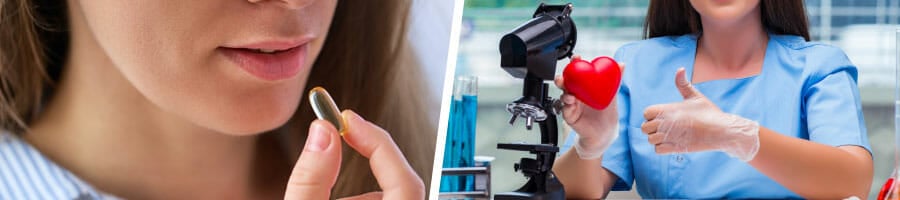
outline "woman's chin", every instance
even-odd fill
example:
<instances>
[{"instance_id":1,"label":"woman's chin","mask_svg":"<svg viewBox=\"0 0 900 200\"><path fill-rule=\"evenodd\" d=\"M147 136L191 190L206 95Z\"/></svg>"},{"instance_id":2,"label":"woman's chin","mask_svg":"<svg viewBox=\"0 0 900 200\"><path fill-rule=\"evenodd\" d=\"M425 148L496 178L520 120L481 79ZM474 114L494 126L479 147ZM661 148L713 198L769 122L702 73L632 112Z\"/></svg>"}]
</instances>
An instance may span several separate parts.
<instances>
[{"instance_id":1,"label":"woman's chin","mask_svg":"<svg viewBox=\"0 0 900 200\"><path fill-rule=\"evenodd\" d=\"M279 128L288 122L296 110L296 106L287 106L291 108L272 109L266 110L266 109L243 112L220 113L212 117L194 121L199 125L204 126L210 129L223 134L235 136L247 136L256 135Z\"/></svg>"},{"instance_id":2,"label":"woman's chin","mask_svg":"<svg viewBox=\"0 0 900 200\"><path fill-rule=\"evenodd\" d=\"M256 135L270 131L278 128L284 125L288 121L286 120L271 121L255 123L251 123L229 124L219 127L217 131L218 132L228 135L237 136L247 136Z\"/></svg>"},{"instance_id":3,"label":"woman's chin","mask_svg":"<svg viewBox=\"0 0 900 200\"><path fill-rule=\"evenodd\" d=\"M143 92L148 99L172 117L177 116L179 123L191 123L194 127L229 135L240 136L246 136L260 134L280 127L287 123L296 111L301 101L303 93L304 80L288 81L277 84L249 84L245 83L237 84L235 82L218 80L204 80L204 82L217 82L213 86L197 84L181 84L188 87L176 88L173 84L166 87L152 87Z\"/></svg>"}]
</instances>

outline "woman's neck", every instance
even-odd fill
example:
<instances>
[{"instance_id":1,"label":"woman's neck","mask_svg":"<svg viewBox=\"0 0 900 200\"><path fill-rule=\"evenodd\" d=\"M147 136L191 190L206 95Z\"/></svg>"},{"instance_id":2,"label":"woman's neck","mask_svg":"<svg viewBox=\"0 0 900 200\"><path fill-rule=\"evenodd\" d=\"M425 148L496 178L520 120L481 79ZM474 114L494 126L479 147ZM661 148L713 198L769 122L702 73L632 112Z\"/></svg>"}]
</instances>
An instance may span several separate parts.
<instances>
[{"instance_id":1,"label":"woman's neck","mask_svg":"<svg viewBox=\"0 0 900 200\"><path fill-rule=\"evenodd\" d=\"M712 20L703 20L702 24L703 28L703 32L698 40L695 68L694 74L692 78L694 82L701 82L714 79L747 77L761 72L768 39L768 35L761 22L758 10L741 19L735 22L721 23L708 22Z\"/></svg>"},{"instance_id":2,"label":"woman's neck","mask_svg":"<svg viewBox=\"0 0 900 200\"><path fill-rule=\"evenodd\" d=\"M261 164L254 159L258 153L258 136L229 136L196 125L162 110L147 99L120 73L97 43L77 20L73 20L70 49L62 79L57 84L53 98L25 136L28 141L49 157L99 189L126 198L165 198L216 199L241 197L254 198L263 193L272 194L277 192L259 191L259 176L269 176L256 173Z\"/></svg>"}]
</instances>

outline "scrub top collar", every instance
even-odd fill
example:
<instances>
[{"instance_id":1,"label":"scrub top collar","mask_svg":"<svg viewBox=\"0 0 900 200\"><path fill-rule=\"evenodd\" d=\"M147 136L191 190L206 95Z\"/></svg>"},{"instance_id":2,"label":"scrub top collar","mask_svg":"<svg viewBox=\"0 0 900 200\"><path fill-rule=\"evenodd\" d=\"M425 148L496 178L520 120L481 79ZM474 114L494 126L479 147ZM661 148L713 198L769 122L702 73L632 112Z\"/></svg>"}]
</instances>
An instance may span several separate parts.
<instances>
[{"instance_id":1,"label":"scrub top collar","mask_svg":"<svg viewBox=\"0 0 900 200\"><path fill-rule=\"evenodd\" d=\"M805 39L799 36L791 35L777 35L767 31L768 37L762 68L758 74L748 76L739 78L719 79L691 83L700 88L701 86L711 82L740 82L752 80L764 76L767 70L765 66L770 66L774 64L772 59L777 54L778 46L783 46L792 49L799 49L805 47ZM688 62L684 67L686 71L686 77L688 80L692 80L694 70L696 62L696 57L699 34L686 34L675 39L675 46L682 48L687 48L692 56L687 60Z\"/></svg>"}]
</instances>

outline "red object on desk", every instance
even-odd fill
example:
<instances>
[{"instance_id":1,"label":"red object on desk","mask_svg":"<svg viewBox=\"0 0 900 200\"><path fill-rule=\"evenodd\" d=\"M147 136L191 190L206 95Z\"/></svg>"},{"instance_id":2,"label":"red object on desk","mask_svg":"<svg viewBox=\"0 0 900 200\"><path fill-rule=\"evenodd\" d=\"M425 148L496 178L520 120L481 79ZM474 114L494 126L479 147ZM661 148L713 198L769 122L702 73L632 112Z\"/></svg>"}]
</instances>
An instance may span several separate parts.
<instances>
[{"instance_id":1,"label":"red object on desk","mask_svg":"<svg viewBox=\"0 0 900 200\"><path fill-rule=\"evenodd\" d=\"M593 108L599 110L605 109L611 102L614 98L620 85L622 72L616 61L611 58L604 56L596 58L590 62L577 58L573 58L563 71L564 86L566 91L574 96L581 101Z\"/></svg>"}]
</instances>

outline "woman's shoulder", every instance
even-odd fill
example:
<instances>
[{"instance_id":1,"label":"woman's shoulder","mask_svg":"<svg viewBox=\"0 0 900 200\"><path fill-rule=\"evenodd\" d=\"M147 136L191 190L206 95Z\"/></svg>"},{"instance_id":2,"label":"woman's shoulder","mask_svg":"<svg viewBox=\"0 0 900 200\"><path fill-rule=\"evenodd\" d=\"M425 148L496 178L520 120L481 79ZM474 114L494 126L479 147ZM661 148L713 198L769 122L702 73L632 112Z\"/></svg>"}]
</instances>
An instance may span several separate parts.
<instances>
[{"instance_id":1,"label":"woman's shoulder","mask_svg":"<svg viewBox=\"0 0 900 200\"><path fill-rule=\"evenodd\" d=\"M97 191L70 172L54 163L19 136L4 130L0 130L0 199L115 199L115 198Z\"/></svg>"},{"instance_id":2,"label":"woman's shoulder","mask_svg":"<svg viewBox=\"0 0 900 200\"><path fill-rule=\"evenodd\" d=\"M812 79L822 78L831 74L842 72L848 72L855 80L857 76L857 68L842 49L833 45L820 42L813 42L807 41L802 37L794 35L780 35L774 34L770 37L775 43L787 50L781 55L802 64L797 67L802 67L804 72Z\"/></svg>"},{"instance_id":3,"label":"woman's shoulder","mask_svg":"<svg viewBox=\"0 0 900 200\"><path fill-rule=\"evenodd\" d=\"M812 55L812 58L822 58L835 59L845 61L850 61L842 49L833 45L820 42L807 41L802 37L794 35L784 35L772 34L771 37L776 43L790 50L808 57Z\"/></svg>"},{"instance_id":4,"label":"woman's shoulder","mask_svg":"<svg viewBox=\"0 0 900 200\"><path fill-rule=\"evenodd\" d=\"M696 41L697 36L692 34L684 34L686 35L670 36L663 36L630 42L622 46L617 50L617 54L621 53L634 52L643 49L660 50L664 49L677 48L683 48L688 47ZM666 51L659 51L664 53Z\"/></svg>"}]
</instances>

